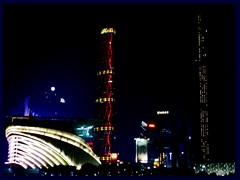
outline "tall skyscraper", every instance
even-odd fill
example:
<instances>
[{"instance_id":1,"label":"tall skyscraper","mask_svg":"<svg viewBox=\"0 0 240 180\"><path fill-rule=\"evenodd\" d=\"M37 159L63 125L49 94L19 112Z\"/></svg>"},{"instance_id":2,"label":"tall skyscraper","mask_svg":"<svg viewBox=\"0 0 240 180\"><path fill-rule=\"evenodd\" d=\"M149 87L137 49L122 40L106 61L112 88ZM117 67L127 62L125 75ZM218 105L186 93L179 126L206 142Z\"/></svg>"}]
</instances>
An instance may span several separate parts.
<instances>
[{"instance_id":1,"label":"tall skyscraper","mask_svg":"<svg viewBox=\"0 0 240 180\"><path fill-rule=\"evenodd\" d=\"M204 20L201 14L198 14L197 21L197 44L198 56L195 61L196 61L198 69L199 87L199 107L200 127L200 145L201 143L199 161L204 162L208 162L210 161L209 142L209 136L208 109L208 91L207 70L207 61L206 44L206 40L207 30L204 25Z\"/></svg>"},{"instance_id":2,"label":"tall skyscraper","mask_svg":"<svg viewBox=\"0 0 240 180\"><path fill-rule=\"evenodd\" d=\"M112 143L113 139L112 137L112 133L114 129L111 122L113 113L113 104L115 100L113 96L113 79L114 69L112 65L112 47L113 37L116 32L113 28L104 28L101 32L102 41L101 50L101 58L99 70L97 73L99 86L98 85L99 95L95 102L99 104L99 119L101 122L101 126L99 127L94 128L95 131L99 131L103 133L100 134L101 138L101 141L100 146L101 146L98 153L100 156L100 160L105 163L109 163L111 161Z\"/></svg>"}]
</instances>

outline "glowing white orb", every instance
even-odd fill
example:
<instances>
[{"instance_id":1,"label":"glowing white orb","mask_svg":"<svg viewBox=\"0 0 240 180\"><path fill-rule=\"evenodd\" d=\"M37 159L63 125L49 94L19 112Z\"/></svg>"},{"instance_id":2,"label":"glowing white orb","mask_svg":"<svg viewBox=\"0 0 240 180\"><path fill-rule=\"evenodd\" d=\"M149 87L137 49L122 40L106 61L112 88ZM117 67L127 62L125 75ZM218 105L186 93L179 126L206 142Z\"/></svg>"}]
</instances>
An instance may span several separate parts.
<instances>
[{"instance_id":1,"label":"glowing white orb","mask_svg":"<svg viewBox=\"0 0 240 180\"><path fill-rule=\"evenodd\" d=\"M55 91L55 87L51 87L51 91Z\"/></svg>"},{"instance_id":2,"label":"glowing white orb","mask_svg":"<svg viewBox=\"0 0 240 180\"><path fill-rule=\"evenodd\" d=\"M65 99L63 98L61 98L60 101L61 103L65 103Z\"/></svg>"}]
</instances>

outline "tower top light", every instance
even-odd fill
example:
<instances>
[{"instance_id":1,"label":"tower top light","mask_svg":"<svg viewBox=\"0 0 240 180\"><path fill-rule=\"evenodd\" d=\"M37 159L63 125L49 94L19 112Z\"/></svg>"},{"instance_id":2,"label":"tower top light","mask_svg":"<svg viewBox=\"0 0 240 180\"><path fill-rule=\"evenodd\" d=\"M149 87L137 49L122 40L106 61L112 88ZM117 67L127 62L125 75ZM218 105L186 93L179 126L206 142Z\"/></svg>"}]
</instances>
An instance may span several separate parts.
<instances>
[{"instance_id":1,"label":"tower top light","mask_svg":"<svg viewBox=\"0 0 240 180\"><path fill-rule=\"evenodd\" d=\"M101 30L101 34L112 33L116 34L116 30L115 30L112 28L104 28Z\"/></svg>"}]
</instances>

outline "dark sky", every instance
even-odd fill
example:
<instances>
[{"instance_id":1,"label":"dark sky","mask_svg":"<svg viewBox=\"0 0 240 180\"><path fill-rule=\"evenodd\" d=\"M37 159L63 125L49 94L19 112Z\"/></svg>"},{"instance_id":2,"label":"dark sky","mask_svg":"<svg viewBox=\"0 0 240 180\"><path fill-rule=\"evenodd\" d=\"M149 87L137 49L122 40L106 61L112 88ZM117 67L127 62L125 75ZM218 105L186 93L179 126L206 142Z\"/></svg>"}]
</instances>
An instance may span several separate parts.
<instances>
[{"instance_id":1,"label":"dark sky","mask_svg":"<svg viewBox=\"0 0 240 180\"><path fill-rule=\"evenodd\" d=\"M34 111L40 115L45 115L47 107L43 105L43 94L50 91L50 87L55 86L58 98L63 96L66 101L64 105L58 102L57 106L49 105L50 113L57 111L61 115L76 117L93 118L95 111L94 101L97 96L96 83L97 61L99 61L99 52L100 28L105 27L112 27L116 29L117 33L114 40L113 60L116 71L116 79L115 83L116 93L116 121L119 127L117 135L117 142L120 154L124 154L123 147L129 149L129 153L121 158L134 159L134 137L138 136L136 130L139 126L141 121L154 117L161 106L165 104L172 104L186 115L194 125L194 108L198 100L196 89L196 75L194 71L194 44L196 40L194 20L198 11L203 12L207 17L209 36L209 55L211 60L208 65L209 79L209 119L212 123L211 127L215 130L212 137L220 139L222 143L215 145L215 150L221 148L217 157L222 157L221 154L227 154L223 158L228 159L228 153L233 154L234 141L228 139L234 137L234 38L234 8L226 5L201 6L171 5L49 5L5 5L4 10L4 105L5 114L15 113L23 113L23 103L25 98L30 95L34 98L33 105Z\"/></svg>"}]
</instances>

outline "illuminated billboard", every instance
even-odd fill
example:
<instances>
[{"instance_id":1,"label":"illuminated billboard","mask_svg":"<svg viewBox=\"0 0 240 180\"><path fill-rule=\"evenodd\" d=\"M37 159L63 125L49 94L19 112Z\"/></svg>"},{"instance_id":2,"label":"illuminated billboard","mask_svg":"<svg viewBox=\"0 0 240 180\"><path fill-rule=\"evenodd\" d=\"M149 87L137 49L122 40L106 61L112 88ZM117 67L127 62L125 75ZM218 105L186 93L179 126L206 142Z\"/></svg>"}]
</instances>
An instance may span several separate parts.
<instances>
[{"instance_id":1,"label":"illuminated billboard","mask_svg":"<svg viewBox=\"0 0 240 180\"><path fill-rule=\"evenodd\" d=\"M143 163L147 163L148 161L148 153L147 149L148 139L140 138L136 138L134 139L136 142L136 155L135 159L136 163L138 162Z\"/></svg>"}]
</instances>

